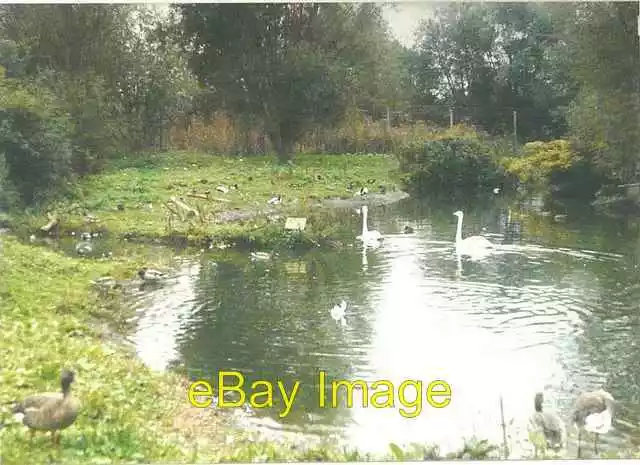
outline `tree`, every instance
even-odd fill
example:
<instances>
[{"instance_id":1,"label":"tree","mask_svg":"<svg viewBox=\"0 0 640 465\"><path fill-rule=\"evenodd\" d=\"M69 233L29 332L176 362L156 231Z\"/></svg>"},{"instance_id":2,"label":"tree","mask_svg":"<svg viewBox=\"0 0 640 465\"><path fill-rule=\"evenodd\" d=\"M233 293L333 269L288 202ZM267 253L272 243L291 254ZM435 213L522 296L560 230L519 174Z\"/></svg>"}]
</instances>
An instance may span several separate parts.
<instances>
[{"instance_id":1,"label":"tree","mask_svg":"<svg viewBox=\"0 0 640 465\"><path fill-rule=\"evenodd\" d=\"M422 24L412 71L420 100L428 105L436 103L466 108L467 116L491 132L503 133L511 130L511 110L517 110L520 115L518 133L526 139L556 137L563 135L563 112L557 109L565 107L573 96L571 89L557 84L565 77L556 71L557 64L551 51L558 41L553 35L551 18L547 10L537 5L520 3L490 5L474 4L455 4L437 8L434 17Z\"/></svg>"},{"instance_id":2,"label":"tree","mask_svg":"<svg viewBox=\"0 0 640 465\"><path fill-rule=\"evenodd\" d=\"M561 8L564 20L558 31L566 45L566 56L570 63L571 76L580 84L580 94L571 107L569 122L572 136L577 146L605 175L626 182L637 181L640 174L640 154L637 149L640 143L640 50L637 19L639 15L638 2L599 2L595 3L578 4L570 10Z\"/></svg>"},{"instance_id":3,"label":"tree","mask_svg":"<svg viewBox=\"0 0 640 465\"><path fill-rule=\"evenodd\" d=\"M290 161L295 143L315 126L330 126L341 120L348 107L367 92L376 96L379 92L374 86L385 80L380 75L380 52L384 53L386 30L378 7L372 4L306 4L206 4L175 6L181 15L182 42L191 55L190 63L201 84L214 92L218 103L237 116L252 117L262 122L277 151L280 163Z\"/></svg>"},{"instance_id":4,"label":"tree","mask_svg":"<svg viewBox=\"0 0 640 465\"><path fill-rule=\"evenodd\" d=\"M0 44L0 62L6 66L14 76L17 72L51 90L58 98L58 104L73 117L73 164L76 172L83 173L98 168L103 160L126 149L137 149L160 146L168 125L180 110L180 104L195 89L196 81L186 70L186 65L179 47L164 37L165 20L147 8L124 5L2 5L0 9Z\"/></svg>"}]
</instances>

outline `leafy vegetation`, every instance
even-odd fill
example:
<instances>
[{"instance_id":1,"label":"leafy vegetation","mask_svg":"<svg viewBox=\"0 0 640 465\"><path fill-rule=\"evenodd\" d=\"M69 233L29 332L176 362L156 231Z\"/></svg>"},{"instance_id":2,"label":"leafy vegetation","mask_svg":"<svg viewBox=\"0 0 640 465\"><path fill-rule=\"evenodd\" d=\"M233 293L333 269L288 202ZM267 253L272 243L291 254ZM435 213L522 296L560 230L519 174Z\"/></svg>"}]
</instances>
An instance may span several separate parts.
<instances>
[{"instance_id":1,"label":"leafy vegetation","mask_svg":"<svg viewBox=\"0 0 640 465\"><path fill-rule=\"evenodd\" d=\"M577 154L571 150L570 142L566 140L556 140L548 142L531 142L524 145L521 155L503 160L507 171L515 175L523 184L540 185L547 186L553 173L563 171L569 170L574 164L580 160Z\"/></svg>"},{"instance_id":2,"label":"leafy vegetation","mask_svg":"<svg viewBox=\"0 0 640 465\"><path fill-rule=\"evenodd\" d=\"M449 196L456 196L491 192L496 187L503 184L507 178L494 153L494 148L478 139L464 138L457 139L451 138L446 138L417 143L403 148L399 155L403 170L406 175L406 181L413 189L423 193L436 194L440 193Z\"/></svg>"},{"instance_id":3,"label":"leafy vegetation","mask_svg":"<svg viewBox=\"0 0 640 465\"><path fill-rule=\"evenodd\" d=\"M185 45L191 50L191 64L201 83L214 92L214 98L224 101L226 106L246 118L253 118L263 125L282 161L288 161L296 142L316 125L329 125L337 123L345 113L353 96L371 89L373 84L368 77L387 70L374 55L382 53L387 45L384 39L384 29L379 8L369 4L354 5L346 4L289 4L255 5L251 9L241 5L217 5L179 6L181 17L180 32Z\"/></svg>"},{"instance_id":4,"label":"leafy vegetation","mask_svg":"<svg viewBox=\"0 0 640 465\"><path fill-rule=\"evenodd\" d=\"M54 97L45 90L22 85L18 83L0 79L0 157L4 170L4 180L8 191L16 191L26 203L41 201L62 185L69 173L69 165L71 160L70 123L63 111L55 105ZM4 197L5 203L9 199L8 194L0 194L0 198Z\"/></svg>"}]
</instances>

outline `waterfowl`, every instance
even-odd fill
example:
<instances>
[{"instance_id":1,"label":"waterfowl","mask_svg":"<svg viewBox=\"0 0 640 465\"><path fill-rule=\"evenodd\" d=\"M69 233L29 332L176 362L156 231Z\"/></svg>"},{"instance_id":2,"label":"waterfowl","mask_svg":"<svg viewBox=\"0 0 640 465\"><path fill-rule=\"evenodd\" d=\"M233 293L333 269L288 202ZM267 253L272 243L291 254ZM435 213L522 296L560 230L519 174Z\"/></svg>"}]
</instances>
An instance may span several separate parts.
<instances>
[{"instance_id":1,"label":"waterfowl","mask_svg":"<svg viewBox=\"0 0 640 465\"><path fill-rule=\"evenodd\" d=\"M474 256L484 255L495 246L492 243L484 237L480 236L472 236L462 239L462 233L463 211L457 211L453 214L458 217L457 228L455 237L456 249L457 253L461 255Z\"/></svg>"},{"instance_id":2,"label":"waterfowl","mask_svg":"<svg viewBox=\"0 0 640 465\"><path fill-rule=\"evenodd\" d=\"M252 261L261 260L268 260L272 258L272 254L265 252L251 252L250 255Z\"/></svg>"},{"instance_id":3,"label":"waterfowl","mask_svg":"<svg viewBox=\"0 0 640 465\"><path fill-rule=\"evenodd\" d=\"M102 289L117 289L123 287L115 278L108 276L104 276L106 277L101 277L91 281L93 285Z\"/></svg>"},{"instance_id":4,"label":"waterfowl","mask_svg":"<svg viewBox=\"0 0 640 465\"><path fill-rule=\"evenodd\" d=\"M70 426L76 419L80 410L81 405L79 401L71 396L70 388L75 379L75 375L73 371L64 369L61 374L61 392L51 393L51 392L32 395L26 398L21 402L14 406L13 412L18 415L22 415L22 423L30 429L32 438L36 431L50 431L52 434L52 440L59 445L60 441L60 431ZM56 439L55 431L59 431Z\"/></svg>"},{"instance_id":5,"label":"waterfowl","mask_svg":"<svg viewBox=\"0 0 640 465\"><path fill-rule=\"evenodd\" d=\"M562 421L554 412L543 411L543 393L536 393L534 399L534 407L535 411L530 420L530 430L542 433L548 447L557 450L562 447L565 434L565 429Z\"/></svg>"},{"instance_id":6,"label":"waterfowl","mask_svg":"<svg viewBox=\"0 0 640 465\"><path fill-rule=\"evenodd\" d=\"M497 195L498 194L499 194L501 189L499 188L501 187L495 187L493 190L493 194Z\"/></svg>"},{"instance_id":7,"label":"waterfowl","mask_svg":"<svg viewBox=\"0 0 640 465\"><path fill-rule=\"evenodd\" d=\"M146 268L148 267L143 267L138 271L138 275L143 281L152 282L156 282L165 278L166 274L157 270Z\"/></svg>"},{"instance_id":8,"label":"waterfowl","mask_svg":"<svg viewBox=\"0 0 640 465\"><path fill-rule=\"evenodd\" d=\"M84 241L77 243L75 247L76 252L80 255L85 255L90 253L94 250L93 249L92 245L87 241Z\"/></svg>"},{"instance_id":9,"label":"waterfowl","mask_svg":"<svg viewBox=\"0 0 640 465\"><path fill-rule=\"evenodd\" d=\"M267 203L271 205L276 205L281 203L281 196L279 195L277 195L269 199Z\"/></svg>"},{"instance_id":10,"label":"waterfowl","mask_svg":"<svg viewBox=\"0 0 640 465\"><path fill-rule=\"evenodd\" d=\"M408 225L405 225L403 232L406 234L410 234L414 233L414 228Z\"/></svg>"},{"instance_id":11,"label":"waterfowl","mask_svg":"<svg viewBox=\"0 0 640 465\"><path fill-rule=\"evenodd\" d=\"M331 316L336 322L340 322L344 327L346 324L345 313L347 306L346 301L342 300L339 304L335 305L330 311Z\"/></svg>"},{"instance_id":12,"label":"waterfowl","mask_svg":"<svg viewBox=\"0 0 640 465\"><path fill-rule=\"evenodd\" d=\"M225 194L229 192L229 190L226 186L222 185L220 185L216 187L216 190L220 192Z\"/></svg>"},{"instance_id":13,"label":"waterfowl","mask_svg":"<svg viewBox=\"0 0 640 465\"><path fill-rule=\"evenodd\" d=\"M573 416L573 420L579 431L578 442L578 458L580 458L581 447L581 435L582 429L595 434L594 441L594 451L598 455L597 444L598 438L600 434L605 434L611 429L614 410L614 406L615 400L611 394L601 389L597 391L583 393L578 397L574 406Z\"/></svg>"},{"instance_id":14,"label":"waterfowl","mask_svg":"<svg viewBox=\"0 0 640 465\"><path fill-rule=\"evenodd\" d=\"M356 237L356 239L361 241L366 244L376 243L384 238L379 231L375 230L368 230L367 222L368 218L368 206L362 206L361 209L363 221L362 224L362 234Z\"/></svg>"}]
</instances>

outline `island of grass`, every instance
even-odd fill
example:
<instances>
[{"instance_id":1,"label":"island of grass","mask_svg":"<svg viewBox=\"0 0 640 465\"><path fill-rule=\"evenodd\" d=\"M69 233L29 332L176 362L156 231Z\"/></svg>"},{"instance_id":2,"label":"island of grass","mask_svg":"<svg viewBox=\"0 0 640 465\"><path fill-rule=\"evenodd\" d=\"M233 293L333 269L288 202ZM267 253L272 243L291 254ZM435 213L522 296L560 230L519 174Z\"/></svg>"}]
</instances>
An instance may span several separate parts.
<instances>
[{"instance_id":1,"label":"island of grass","mask_svg":"<svg viewBox=\"0 0 640 465\"><path fill-rule=\"evenodd\" d=\"M206 240L218 242L245 242L270 246L292 238L285 233L284 224L287 216L308 218L306 229L295 236L295 242L317 245L330 239L340 226L332 219L331 208L392 203L407 196L400 188L398 162L393 155L348 154L344 155L300 155L292 165L279 165L274 156L221 156L198 153L173 152L169 153L149 153L124 158L107 166L101 173L81 179L66 192L37 211L14 218L14 225L25 232L38 231L47 221L46 212L59 220L59 233L74 231L107 231L112 234L143 239L185 239L191 243ZM280 201L268 202L277 196Z\"/></svg>"}]
</instances>

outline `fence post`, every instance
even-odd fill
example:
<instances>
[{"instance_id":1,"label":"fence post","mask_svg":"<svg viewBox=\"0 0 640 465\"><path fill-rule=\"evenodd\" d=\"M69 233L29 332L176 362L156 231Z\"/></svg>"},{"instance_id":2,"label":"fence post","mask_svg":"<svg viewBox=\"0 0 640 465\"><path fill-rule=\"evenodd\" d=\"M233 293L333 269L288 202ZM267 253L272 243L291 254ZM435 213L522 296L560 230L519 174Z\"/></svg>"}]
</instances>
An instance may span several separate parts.
<instances>
[{"instance_id":1,"label":"fence post","mask_svg":"<svg viewBox=\"0 0 640 465\"><path fill-rule=\"evenodd\" d=\"M389 132L390 132L390 110L388 106L386 108L386 131Z\"/></svg>"},{"instance_id":2,"label":"fence post","mask_svg":"<svg viewBox=\"0 0 640 465\"><path fill-rule=\"evenodd\" d=\"M513 138L514 150L517 149L518 142L517 131L517 110L513 110L512 114L513 128Z\"/></svg>"},{"instance_id":3,"label":"fence post","mask_svg":"<svg viewBox=\"0 0 640 465\"><path fill-rule=\"evenodd\" d=\"M453 107L450 107L449 110L449 120L450 128L452 128L454 124L454 112Z\"/></svg>"}]
</instances>

